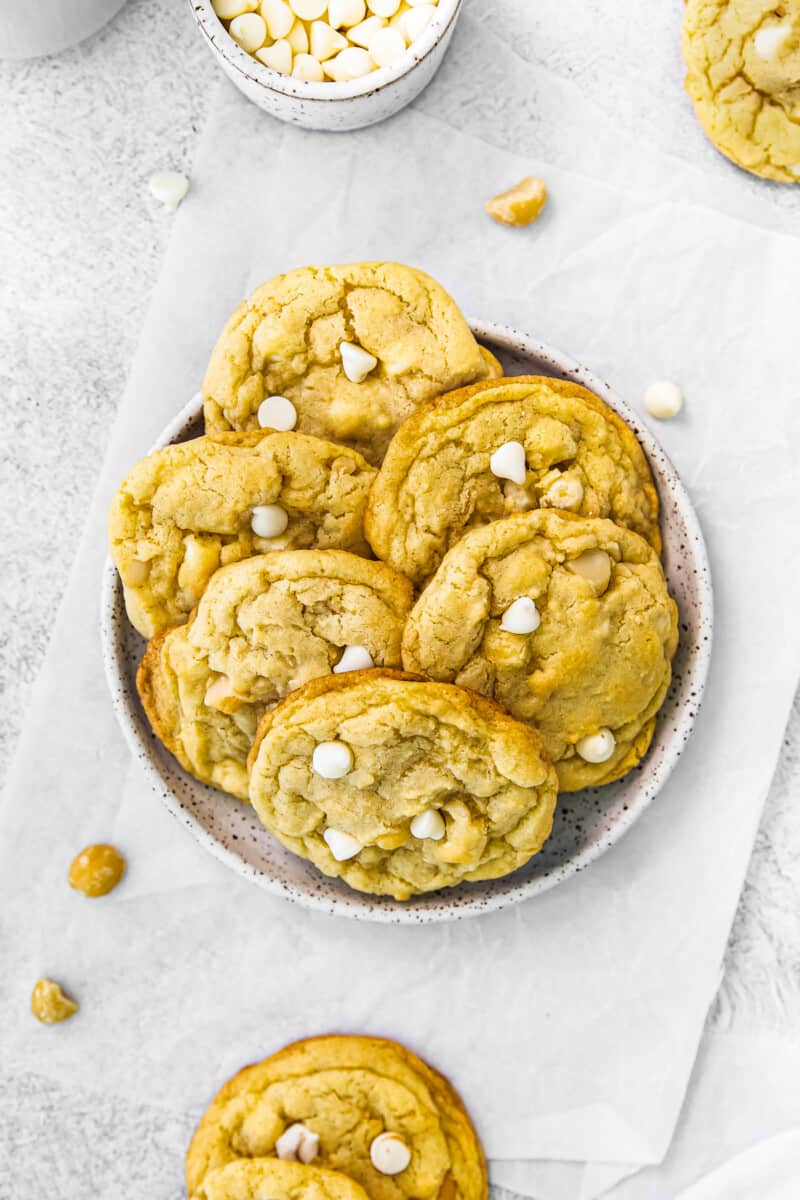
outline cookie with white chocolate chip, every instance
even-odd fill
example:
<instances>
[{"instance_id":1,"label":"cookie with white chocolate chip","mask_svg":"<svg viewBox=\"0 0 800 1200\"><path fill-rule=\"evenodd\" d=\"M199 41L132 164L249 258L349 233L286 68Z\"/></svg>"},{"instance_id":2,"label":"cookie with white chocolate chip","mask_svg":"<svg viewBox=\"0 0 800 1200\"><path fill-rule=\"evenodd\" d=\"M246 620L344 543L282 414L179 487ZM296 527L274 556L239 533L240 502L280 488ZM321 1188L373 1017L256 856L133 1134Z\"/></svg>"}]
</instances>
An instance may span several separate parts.
<instances>
[{"instance_id":1,"label":"cookie with white chocolate chip","mask_svg":"<svg viewBox=\"0 0 800 1200\"><path fill-rule=\"evenodd\" d=\"M266 1158L238 1159L208 1172L190 1200L369 1200L367 1194L359 1184L340 1172L302 1163L298 1161L286 1161L272 1157Z\"/></svg>"},{"instance_id":2,"label":"cookie with white chocolate chip","mask_svg":"<svg viewBox=\"0 0 800 1200\"><path fill-rule=\"evenodd\" d=\"M449 551L412 611L403 636L404 668L490 695L516 717L536 727L558 772L560 791L570 791L611 782L630 771L644 755L654 734L655 718L670 685L672 660L677 646L677 608L669 595L659 557L640 536L607 520L539 510L504 519L469 533Z\"/></svg>"},{"instance_id":3,"label":"cookie with white chocolate chip","mask_svg":"<svg viewBox=\"0 0 800 1200\"><path fill-rule=\"evenodd\" d=\"M112 504L109 520L110 554L121 575L129 619L140 633L150 638L170 626L184 622L201 597L211 576L221 566L272 550L339 548L367 554L363 531L363 516L374 469L354 450L300 434L263 430L205 436L158 450L137 464L122 484Z\"/></svg>"},{"instance_id":4,"label":"cookie with white chocolate chip","mask_svg":"<svg viewBox=\"0 0 800 1200\"><path fill-rule=\"evenodd\" d=\"M443 392L499 373L497 361L483 353L454 301L434 279L418 270L393 262L300 268L261 285L230 317L213 352L203 385L206 426L209 431L256 429L269 424L275 396L291 403L297 430L352 446L372 462L379 462L395 429L416 407Z\"/></svg>"},{"instance_id":5,"label":"cookie with white chocolate chip","mask_svg":"<svg viewBox=\"0 0 800 1200\"><path fill-rule=\"evenodd\" d=\"M432 575L447 550L469 529L522 511L552 507L588 516L608 517L644 536L656 549L660 549L657 493L643 452L629 426L594 394L574 383L531 375L489 381L445 395L419 409L394 436L371 492L365 522L367 538L378 556L420 584Z\"/></svg>"},{"instance_id":6,"label":"cookie with white chocolate chip","mask_svg":"<svg viewBox=\"0 0 800 1200\"><path fill-rule=\"evenodd\" d=\"M248 763L250 800L263 824L291 851L311 861L326 875L340 877L355 890L402 899L463 882L499 878L522 866L541 848L550 833L558 783L539 734L475 692L397 672L369 670L318 680L295 692L262 719Z\"/></svg>"},{"instance_id":7,"label":"cookie with white chocolate chip","mask_svg":"<svg viewBox=\"0 0 800 1200\"><path fill-rule=\"evenodd\" d=\"M688 0L684 14L683 47L687 69L686 87L704 131L719 150L740 167L756 175L787 183L800 183L800 0L747 0Z\"/></svg>"},{"instance_id":8,"label":"cookie with white chocolate chip","mask_svg":"<svg viewBox=\"0 0 800 1200\"><path fill-rule=\"evenodd\" d=\"M186 1179L189 1196L212 1200L223 1198L202 1190L219 1169L236 1160L261 1159L266 1156L295 1159L341 1173L356 1181L375 1200L486 1200L488 1194L487 1170L482 1148L461 1099L446 1079L403 1046L385 1039L354 1036L323 1036L294 1043L266 1060L243 1069L222 1087L198 1125L187 1155ZM284 1200L280 1188L268 1200Z\"/></svg>"},{"instance_id":9,"label":"cookie with white chocolate chip","mask_svg":"<svg viewBox=\"0 0 800 1200\"><path fill-rule=\"evenodd\" d=\"M402 630L413 600L411 583L385 565L344 551L275 551L222 568L214 574L189 623L169 630L150 641L137 673L137 688L154 732L194 778L248 800L246 761L261 715L290 692L319 676L375 666L399 667Z\"/></svg>"}]
</instances>

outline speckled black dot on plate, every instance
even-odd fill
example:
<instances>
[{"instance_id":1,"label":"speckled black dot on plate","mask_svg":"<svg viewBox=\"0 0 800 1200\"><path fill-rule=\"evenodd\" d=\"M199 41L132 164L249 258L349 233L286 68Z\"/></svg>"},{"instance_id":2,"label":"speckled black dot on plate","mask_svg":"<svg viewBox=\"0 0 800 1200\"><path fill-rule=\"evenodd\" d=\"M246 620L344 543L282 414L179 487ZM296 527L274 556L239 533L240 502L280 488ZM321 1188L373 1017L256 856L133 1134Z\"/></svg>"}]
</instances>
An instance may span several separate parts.
<instances>
[{"instance_id":1,"label":"speckled black dot on plate","mask_svg":"<svg viewBox=\"0 0 800 1200\"><path fill-rule=\"evenodd\" d=\"M642 444L654 474L661 499L665 569L670 589L680 609L681 638L674 666L674 682L660 714L652 745L640 768L615 784L593 791L582 804L580 792L557 807L552 837L531 863L503 879L461 886L404 903L387 898L373 898L354 892L340 881L328 879L286 850L263 829L252 810L220 792L191 779L151 734L135 690L135 672L145 644L126 619L121 584L110 560L103 575L101 619L104 662L114 708L132 751L164 804L212 854L257 885L288 900L325 913L381 922L421 924L483 914L525 900L564 881L612 847L652 801L677 763L693 725L710 661L713 605L710 571L702 534L691 502L669 459L646 426L606 384L566 356L506 327L474 322L475 335L500 358L508 375L537 373L573 380L595 392L630 424ZM158 447L203 433L200 397L195 397L163 432Z\"/></svg>"}]
</instances>

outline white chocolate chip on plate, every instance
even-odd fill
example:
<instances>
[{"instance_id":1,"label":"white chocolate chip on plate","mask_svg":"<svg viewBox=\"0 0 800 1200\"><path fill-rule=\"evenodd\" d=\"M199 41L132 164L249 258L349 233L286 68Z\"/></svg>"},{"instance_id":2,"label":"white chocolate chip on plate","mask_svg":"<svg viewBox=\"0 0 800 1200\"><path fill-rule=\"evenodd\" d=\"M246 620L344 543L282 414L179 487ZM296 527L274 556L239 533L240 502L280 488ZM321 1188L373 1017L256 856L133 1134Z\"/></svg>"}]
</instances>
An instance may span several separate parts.
<instances>
[{"instance_id":1,"label":"white chocolate chip on plate","mask_svg":"<svg viewBox=\"0 0 800 1200\"><path fill-rule=\"evenodd\" d=\"M658 419L665 420L676 416L681 410L683 406L683 396L681 390L675 383L668 381L656 381L648 386L644 394L644 403L647 410L650 414Z\"/></svg>"},{"instance_id":2,"label":"white chocolate chip on plate","mask_svg":"<svg viewBox=\"0 0 800 1200\"><path fill-rule=\"evenodd\" d=\"M155 173L149 178L149 188L152 195L166 208L173 211L178 207L188 192L189 180L181 173L168 171Z\"/></svg>"},{"instance_id":3,"label":"white chocolate chip on plate","mask_svg":"<svg viewBox=\"0 0 800 1200\"><path fill-rule=\"evenodd\" d=\"M233 19L228 26L228 30L231 36L242 49L252 54L263 45L267 38L267 26L263 18L258 13L248 12Z\"/></svg>"},{"instance_id":4,"label":"white chocolate chip on plate","mask_svg":"<svg viewBox=\"0 0 800 1200\"><path fill-rule=\"evenodd\" d=\"M519 485L525 484L527 469L525 449L519 441L509 441L500 446L490 457L490 470L497 478L510 480Z\"/></svg>"},{"instance_id":5,"label":"white chocolate chip on plate","mask_svg":"<svg viewBox=\"0 0 800 1200\"><path fill-rule=\"evenodd\" d=\"M348 34L349 40L356 46L366 49L368 49L370 40L376 31L386 27L386 21L381 18L371 16L356 26L349 29Z\"/></svg>"},{"instance_id":6,"label":"white chocolate chip on plate","mask_svg":"<svg viewBox=\"0 0 800 1200\"><path fill-rule=\"evenodd\" d=\"M409 1165L411 1160L411 1152L407 1143L398 1133L384 1132L377 1136L370 1145L370 1159L375 1169L383 1175L392 1176L402 1173Z\"/></svg>"},{"instance_id":7,"label":"white chocolate chip on plate","mask_svg":"<svg viewBox=\"0 0 800 1200\"><path fill-rule=\"evenodd\" d=\"M528 597L519 597L505 610L500 623L501 630L515 634L530 634L537 630L541 622L539 613L533 600Z\"/></svg>"},{"instance_id":8,"label":"white chocolate chip on plate","mask_svg":"<svg viewBox=\"0 0 800 1200\"><path fill-rule=\"evenodd\" d=\"M577 741L576 750L580 757L590 764L601 764L611 759L616 747L616 742L613 732L607 728L602 728L593 734L585 736Z\"/></svg>"},{"instance_id":9,"label":"white chocolate chip on plate","mask_svg":"<svg viewBox=\"0 0 800 1200\"><path fill-rule=\"evenodd\" d=\"M299 1161L307 1165L311 1163L318 1155L320 1142L319 1135L314 1133L301 1123L297 1123L288 1127L275 1143L276 1156L283 1161Z\"/></svg>"},{"instance_id":10,"label":"white chocolate chip on plate","mask_svg":"<svg viewBox=\"0 0 800 1200\"><path fill-rule=\"evenodd\" d=\"M345 647L339 662L333 668L333 673L344 673L357 670L369 669L374 667L374 662L369 652L365 647L358 645Z\"/></svg>"},{"instance_id":11,"label":"white chocolate chip on plate","mask_svg":"<svg viewBox=\"0 0 800 1200\"><path fill-rule=\"evenodd\" d=\"M410 823L410 832L415 839L430 839L436 841L440 840L444 837L446 826L440 812L434 808L428 808L415 816Z\"/></svg>"},{"instance_id":12,"label":"white chocolate chip on plate","mask_svg":"<svg viewBox=\"0 0 800 1200\"><path fill-rule=\"evenodd\" d=\"M264 399L258 407L257 416L258 423L261 428L270 428L280 431L292 431L297 423L297 411L292 401L282 395L272 395Z\"/></svg>"},{"instance_id":13,"label":"white chocolate chip on plate","mask_svg":"<svg viewBox=\"0 0 800 1200\"><path fill-rule=\"evenodd\" d=\"M329 0L328 7L328 21L332 27L337 28L357 26L366 17L366 7L365 0Z\"/></svg>"},{"instance_id":14,"label":"white chocolate chip on plate","mask_svg":"<svg viewBox=\"0 0 800 1200\"><path fill-rule=\"evenodd\" d=\"M549 487L542 498L550 506L562 509L573 509L580 505L584 496L584 488L579 479L564 477L555 480Z\"/></svg>"},{"instance_id":15,"label":"white chocolate chip on plate","mask_svg":"<svg viewBox=\"0 0 800 1200\"><path fill-rule=\"evenodd\" d=\"M323 82L325 77L322 66L316 58L309 54L305 53L296 54L292 73L293 77L309 82Z\"/></svg>"},{"instance_id":16,"label":"white chocolate chip on plate","mask_svg":"<svg viewBox=\"0 0 800 1200\"><path fill-rule=\"evenodd\" d=\"M357 344L344 341L339 346L343 370L349 381L360 384L378 364L378 359ZM346 55L366 52L354 50L348 50L339 55L337 61Z\"/></svg>"},{"instance_id":17,"label":"white chocolate chip on plate","mask_svg":"<svg viewBox=\"0 0 800 1200\"><path fill-rule=\"evenodd\" d=\"M331 780L337 780L343 778L351 771L353 764L353 755L349 746L342 742L336 741L318 743L312 754L312 769L320 777Z\"/></svg>"},{"instance_id":18,"label":"white chocolate chip on plate","mask_svg":"<svg viewBox=\"0 0 800 1200\"><path fill-rule=\"evenodd\" d=\"M279 73L285 75L291 74L293 62L293 53L289 42L285 39L279 39L271 45L259 48L255 53L255 57L266 66Z\"/></svg>"},{"instance_id":19,"label":"white chocolate chip on plate","mask_svg":"<svg viewBox=\"0 0 800 1200\"><path fill-rule=\"evenodd\" d=\"M266 23L269 36L274 40L286 38L295 25L295 15L286 0L261 0L260 12Z\"/></svg>"},{"instance_id":20,"label":"white chocolate chip on plate","mask_svg":"<svg viewBox=\"0 0 800 1200\"><path fill-rule=\"evenodd\" d=\"M270 539L280 536L287 528L289 521L288 513L279 505L265 505L252 508L251 523L251 529L259 538Z\"/></svg>"},{"instance_id":21,"label":"white chocolate chip on plate","mask_svg":"<svg viewBox=\"0 0 800 1200\"><path fill-rule=\"evenodd\" d=\"M349 43L346 38L324 21L314 21L311 26L310 43L311 53L319 62L323 62L348 47Z\"/></svg>"},{"instance_id":22,"label":"white chocolate chip on plate","mask_svg":"<svg viewBox=\"0 0 800 1200\"><path fill-rule=\"evenodd\" d=\"M346 861L356 856L364 847L349 834L329 827L323 834L323 838L330 850L335 860L339 862Z\"/></svg>"}]
</instances>

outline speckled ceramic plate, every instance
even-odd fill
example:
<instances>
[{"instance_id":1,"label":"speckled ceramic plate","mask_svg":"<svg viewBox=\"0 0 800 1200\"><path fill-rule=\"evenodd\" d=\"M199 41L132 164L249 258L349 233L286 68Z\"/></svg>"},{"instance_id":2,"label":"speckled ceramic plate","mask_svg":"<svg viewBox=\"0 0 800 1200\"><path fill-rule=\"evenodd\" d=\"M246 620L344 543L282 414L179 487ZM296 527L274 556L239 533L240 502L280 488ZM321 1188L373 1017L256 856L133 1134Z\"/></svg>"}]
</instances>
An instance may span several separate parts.
<instances>
[{"instance_id":1,"label":"speckled ceramic plate","mask_svg":"<svg viewBox=\"0 0 800 1200\"><path fill-rule=\"evenodd\" d=\"M665 574L680 611L680 640L670 692L660 713L652 746L640 766L618 783L565 796L558 804L552 837L531 863L501 880L463 885L405 902L365 896L324 875L285 849L262 827L251 808L189 777L152 734L135 692L135 673L145 645L126 618L120 579L109 560L103 577L101 618L104 660L114 708L128 743L162 802L203 846L237 872L271 892L308 907L358 919L398 923L421 923L456 919L500 909L543 892L575 874L613 846L653 800L675 766L690 735L701 698L710 658L712 625L712 587L704 541L692 504L670 461L639 417L603 382L565 356L516 331L491 324L472 323L476 336L501 359L507 374L546 374L573 380L595 392L630 424L647 454L661 497ZM193 400L162 433L158 446L198 436L203 430L200 402Z\"/></svg>"}]
</instances>

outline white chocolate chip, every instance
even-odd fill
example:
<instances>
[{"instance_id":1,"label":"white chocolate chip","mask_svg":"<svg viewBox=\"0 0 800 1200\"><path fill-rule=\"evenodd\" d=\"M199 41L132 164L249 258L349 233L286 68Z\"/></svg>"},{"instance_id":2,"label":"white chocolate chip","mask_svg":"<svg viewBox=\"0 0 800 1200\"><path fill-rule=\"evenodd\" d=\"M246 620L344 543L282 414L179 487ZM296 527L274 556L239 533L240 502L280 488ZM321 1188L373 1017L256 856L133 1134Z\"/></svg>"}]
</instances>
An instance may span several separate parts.
<instances>
[{"instance_id":1,"label":"white chocolate chip","mask_svg":"<svg viewBox=\"0 0 800 1200\"><path fill-rule=\"evenodd\" d=\"M435 6L428 3L425 3L402 13L400 20L401 29L409 44L417 39L427 27L436 12Z\"/></svg>"},{"instance_id":2,"label":"white chocolate chip","mask_svg":"<svg viewBox=\"0 0 800 1200\"><path fill-rule=\"evenodd\" d=\"M563 477L554 481L546 491L543 498L549 506L564 509L574 509L583 501L584 489L579 479Z\"/></svg>"},{"instance_id":3,"label":"white chocolate chip","mask_svg":"<svg viewBox=\"0 0 800 1200\"><path fill-rule=\"evenodd\" d=\"M667 381L657 381L648 386L644 394L644 403L647 410L651 415L659 419L670 419L679 413L683 405L683 396L679 387L674 383Z\"/></svg>"},{"instance_id":4,"label":"white chocolate chip","mask_svg":"<svg viewBox=\"0 0 800 1200\"><path fill-rule=\"evenodd\" d=\"M290 5L297 17L310 21L321 18L327 9L328 0L289 0Z\"/></svg>"},{"instance_id":5,"label":"white chocolate chip","mask_svg":"<svg viewBox=\"0 0 800 1200\"><path fill-rule=\"evenodd\" d=\"M399 30L389 27L374 32L369 44L368 51L379 68L391 66L405 53L406 43L403 35Z\"/></svg>"},{"instance_id":6,"label":"white chocolate chip","mask_svg":"<svg viewBox=\"0 0 800 1200\"><path fill-rule=\"evenodd\" d=\"M305 26L302 21L296 20L286 37L295 55L307 54L309 50L309 41L307 32Z\"/></svg>"},{"instance_id":7,"label":"white chocolate chip","mask_svg":"<svg viewBox=\"0 0 800 1200\"><path fill-rule=\"evenodd\" d=\"M264 399L258 407L257 416L258 423L261 428L270 428L280 431L292 431L297 423L297 411L293 403L286 397L279 395L273 395Z\"/></svg>"},{"instance_id":8,"label":"white chocolate chip","mask_svg":"<svg viewBox=\"0 0 800 1200\"><path fill-rule=\"evenodd\" d=\"M275 1143L276 1156L283 1161L299 1161L305 1164L310 1164L318 1156L320 1140L319 1136L299 1122L288 1127Z\"/></svg>"},{"instance_id":9,"label":"white chocolate chip","mask_svg":"<svg viewBox=\"0 0 800 1200\"><path fill-rule=\"evenodd\" d=\"M357 25L364 20L366 13L366 7L365 0L329 0L328 7L328 21L333 28L351 27Z\"/></svg>"},{"instance_id":10,"label":"white chocolate chip","mask_svg":"<svg viewBox=\"0 0 800 1200\"><path fill-rule=\"evenodd\" d=\"M356 46L368 49L369 41L377 30L386 27L386 21L381 18L371 16L356 26L349 29L348 34L349 40Z\"/></svg>"},{"instance_id":11,"label":"white chocolate chip","mask_svg":"<svg viewBox=\"0 0 800 1200\"><path fill-rule=\"evenodd\" d=\"M174 212L188 192L189 182L184 175L177 172L160 172L152 175L149 180L149 188L152 195L166 208Z\"/></svg>"},{"instance_id":12,"label":"white chocolate chip","mask_svg":"<svg viewBox=\"0 0 800 1200\"><path fill-rule=\"evenodd\" d=\"M445 823L439 811L433 808L428 808L414 817L410 823L410 832L415 839L430 839L436 841L441 840L445 833Z\"/></svg>"},{"instance_id":13,"label":"white chocolate chip","mask_svg":"<svg viewBox=\"0 0 800 1200\"><path fill-rule=\"evenodd\" d=\"M398 1133L384 1132L377 1136L370 1145L370 1159L375 1169L383 1175L392 1176L402 1173L409 1165L411 1160L411 1152L407 1143Z\"/></svg>"},{"instance_id":14,"label":"white chocolate chip","mask_svg":"<svg viewBox=\"0 0 800 1200\"><path fill-rule=\"evenodd\" d=\"M252 54L263 45L267 38L267 26L263 18L258 13L248 12L233 19L228 26L228 31L232 37L242 49Z\"/></svg>"},{"instance_id":15,"label":"white chocolate chip","mask_svg":"<svg viewBox=\"0 0 800 1200\"><path fill-rule=\"evenodd\" d=\"M608 553L600 549L589 549L570 561L566 564L571 571L583 578L591 585L597 594L604 592L608 586L611 574L611 559Z\"/></svg>"},{"instance_id":16,"label":"white chocolate chip","mask_svg":"<svg viewBox=\"0 0 800 1200\"><path fill-rule=\"evenodd\" d=\"M791 173L796 176L800 178L800 163L792 165L788 168Z\"/></svg>"},{"instance_id":17,"label":"white chocolate chip","mask_svg":"<svg viewBox=\"0 0 800 1200\"><path fill-rule=\"evenodd\" d=\"M539 613L533 600L528 597L520 597L514 601L504 613L500 623L500 629L515 634L530 634L537 630L541 622Z\"/></svg>"},{"instance_id":18,"label":"white chocolate chip","mask_svg":"<svg viewBox=\"0 0 800 1200\"><path fill-rule=\"evenodd\" d=\"M360 384L378 364L378 359L356 344L344 341L340 343L339 348L343 370L349 381ZM366 52L353 50L348 50L339 55L337 61L346 55Z\"/></svg>"},{"instance_id":19,"label":"white chocolate chip","mask_svg":"<svg viewBox=\"0 0 800 1200\"><path fill-rule=\"evenodd\" d=\"M346 38L324 21L316 21L312 23L310 39L311 53L319 62L323 62L347 48L349 44Z\"/></svg>"},{"instance_id":20,"label":"white chocolate chip","mask_svg":"<svg viewBox=\"0 0 800 1200\"><path fill-rule=\"evenodd\" d=\"M260 538L271 539L280 536L287 528L289 521L288 513L280 506L274 505L257 506L252 509L251 524L252 531Z\"/></svg>"},{"instance_id":21,"label":"white chocolate chip","mask_svg":"<svg viewBox=\"0 0 800 1200\"><path fill-rule=\"evenodd\" d=\"M389 18L393 16L400 7L401 0L367 0L367 6L374 15L385 18Z\"/></svg>"},{"instance_id":22,"label":"white chocolate chip","mask_svg":"<svg viewBox=\"0 0 800 1200\"><path fill-rule=\"evenodd\" d=\"M324 72L322 66L316 58L309 54L305 53L300 53L295 57L293 70L292 73L293 77L309 82L324 82Z\"/></svg>"},{"instance_id":23,"label":"white chocolate chip","mask_svg":"<svg viewBox=\"0 0 800 1200\"><path fill-rule=\"evenodd\" d=\"M764 60L772 59L792 33L791 24L779 24L762 28L757 31L754 38L754 46L757 54Z\"/></svg>"},{"instance_id":24,"label":"white chocolate chip","mask_svg":"<svg viewBox=\"0 0 800 1200\"><path fill-rule=\"evenodd\" d=\"M365 647L358 645L345 647L339 662L333 668L333 673L343 673L357 670L374 668L374 662L369 652Z\"/></svg>"},{"instance_id":25,"label":"white chocolate chip","mask_svg":"<svg viewBox=\"0 0 800 1200\"><path fill-rule=\"evenodd\" d=\"M607 728L602 728L595 733L579 739L576 744L576 751L585 761L594 764L600 764L610 760L616 748L616 740L611 730Z\"/></svg>"},{"instance_id":26,"label":"white chocolate chip","mask_svg":"<svg viewBox=\"0 0 800 1200\"><path fill-rule=\"evenodd\" d=\"M346 861L356 856L364 848L357 840L346 833L329 827L323 833L323 838L328 846L336 862Z\"/></svg>"},{"instance_id":27,"label":"white chocolate chip","mask_svg":"<svg viewBox=\"0 0 800 1200\"><path fill-rule=\"evenodd\" d=\"M269 35L274 40L286 38L295 24L295 16L286 0L261 0L260 11L265 21Z\"/></svg>"},{"instance_id":28,"label":"white chocolate chip","mask_svg":"<svg viewBox=\"0 0 800 1200\"><path fill-rule=\"evenodd\" d=\"M371 56L366 50L351 46L326 63L324 67L325 73L336 82L343 82L350 81L363 76L375 69L375 63Z\"/></svg>"},{"instance_id":29,"label":"white chocolate chip","mask_svg":"<svg viewBox=\"0 0 800 1200\"><path fill-rule=\"evenodd\" d=\"M345 777L351 770L353 766L353 755L349 746L342 742L336 741L318 743L314 750L312 757L312 769L320 777L331 780L336 780Z\"/></svg>"},{"instance_id":30,"label":"white chocolate chip","mask_svg":"<svg viewBox=\"0 0 800 1200\"><path fill-rule=\"evenodd\" d=\"M266 66L279 73L286 75L291 74L293 62L293 53L289 42L285 39L279 39L269 46L262 47L255 52L255 57Z\"/></svg>"},{"instance_id":31,"label":"white chocolate chip","mask_svg":"<svg viewBox=\"0 0 800 1200\"><path fill-rule=\"evenodd\" d=\"M258 0L212 0L212 6L217 16L222 20L230 20L244 13L256 11L259 6Z\"/></svg>"},{"instance_id":32,"label":"white chocolate chip","mask_svg":"<svg viewBox=\"0 0 800 1200\"><path fill-rule=\"evenodd\" d=\"M519 441L509 441L500 446L490 457L490 469L497 478L507 479L519 485L525 484L527 469L525 449Z\"/></svg>"}]
</instances>

